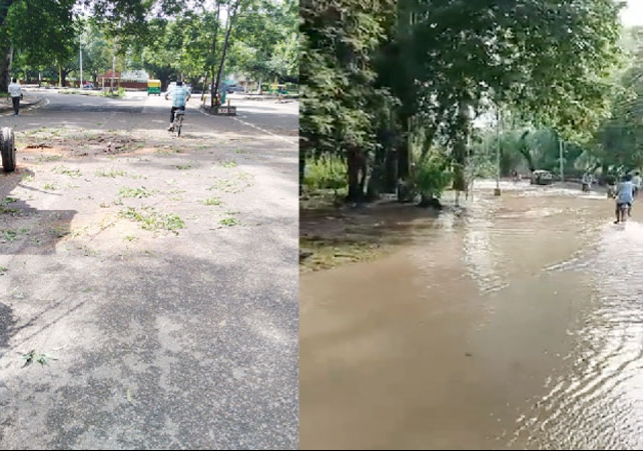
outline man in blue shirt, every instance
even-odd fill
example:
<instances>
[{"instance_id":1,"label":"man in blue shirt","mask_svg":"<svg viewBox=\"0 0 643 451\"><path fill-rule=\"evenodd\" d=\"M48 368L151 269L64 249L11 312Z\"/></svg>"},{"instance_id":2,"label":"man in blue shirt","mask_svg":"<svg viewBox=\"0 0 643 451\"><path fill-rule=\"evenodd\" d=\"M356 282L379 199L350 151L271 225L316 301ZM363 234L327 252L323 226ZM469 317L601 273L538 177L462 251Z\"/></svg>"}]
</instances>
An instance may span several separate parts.
<instances>
[{"instance_id":1,"label":"man in blue shirt","mask_svg":"<svg viewBox=\"0 0 643 451\"><path fill-rule=\"evenodd\" d=\"M190 94L188 90L184 87L182 81L177 81L176 86L169 91L165 95L166 101L170 95L172 99L171 117L170 124L168 131L173 131L173 124L176 110L180 110L185 111L185 107L187 102L190 98Z\"/></svg>"},{"instance_id":2,"label":"man in blue shirt","mask_svg":"<svg viewBox=\"0 0 643 451\"><path fill-rule=\"evenodd\" d=\"M623 204L626 204L628 208L628 216L631 215L631 211L632 203L634 199L634 191L635 187L631 180L632 180L632 176L628 173L625 177L625 181L619 185L617 189L616 204L616 219L615 224L618 224L620 221L620 214L619 216L620 209Z\"/></svg>"}]
</instances>

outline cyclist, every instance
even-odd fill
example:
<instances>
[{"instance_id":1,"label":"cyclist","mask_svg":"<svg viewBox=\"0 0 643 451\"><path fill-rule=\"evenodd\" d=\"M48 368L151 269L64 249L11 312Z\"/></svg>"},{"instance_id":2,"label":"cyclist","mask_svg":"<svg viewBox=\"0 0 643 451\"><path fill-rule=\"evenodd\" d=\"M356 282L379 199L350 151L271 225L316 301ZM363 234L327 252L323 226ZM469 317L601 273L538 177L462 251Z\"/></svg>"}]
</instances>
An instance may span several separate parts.
<instances>
[{"instance_id":1,"label":"cyclist","mask_svg":"<svg viewBox=\"0 0 643 451\"><path fill-rule=\"evenodd\" d=\"M187 102L190 98L190 94L188 90L184 87L182 81L177 81L175 86L171 89L166 92L165 97L166 101L170 95L172 99L171 116L170 125L167 131L174 131L174 125L175 111L180 110L185 111L185 107Z\"/></svg>"},{"instance_id":2,"label":"cyclist","mask_svg":"<svg viewBox=\"0 0 643 451\"><path fill-rule=\"evenodd\" d=\"M616 219L615 224L619 223L621 219L620 214L620 210L622 205L627 205L627 212L628 216L631 216L631 211L632 205L634 198L634 185L632 182L632 177L629 173L625 177L623 182L619 185L617 189L616 206L615 215L616 213Z\"/></svg>"}]
</instances>

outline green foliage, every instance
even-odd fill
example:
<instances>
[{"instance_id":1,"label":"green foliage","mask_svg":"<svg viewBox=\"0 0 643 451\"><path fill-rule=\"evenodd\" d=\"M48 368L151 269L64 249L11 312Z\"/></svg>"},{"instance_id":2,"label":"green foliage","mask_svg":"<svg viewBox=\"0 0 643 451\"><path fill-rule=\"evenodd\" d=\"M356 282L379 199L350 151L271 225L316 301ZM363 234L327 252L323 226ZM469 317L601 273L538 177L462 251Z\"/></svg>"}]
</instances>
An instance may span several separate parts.
<instances>
[{"instance_id":1,"label":"green foliage","mask_svg":"<svg viewBox=\"0 0 643 451\"><path fill-rule=\"evenodd\" d=\"M301 3L301 55L302 103L300 125L303 151L308 155L330 152L341 154L352 144L365 152L374 151L379 165L387 156L381 153L401 149L417 136L425 153L435 144L452 151L445 153L461 189L464 168L469 168L466 142L470 131L472 118L501 107L525 122L506 127L515 131L503 138L501 163L505 170L520 164L549 166L558 163L555 144L551 145L552 130L556 130L553 142L560 136L569 141L565 158L571 160L588 153L587 146L571 145L586 142L608 111L615 91L613 71L622 61L619 46L619 4L610 0L584 0L543 4L532 0L500 1L421 0L412 2L335 0L326 2L308 0ZM437 177L435 169L441 165L430 158L425 173ZM394 139L381 140L386 133L395 134ZM404 152L396 152L403 166Z\"/></svg>"},{"instance_id":2,"label":"green foliage","mask_svg":"<svg viewBox=\"0 0 643 451\"><path fill-rule=\"evenodd\" d=\"M338 190L347 186L347 168L346 163L343 158L332 154L325 154L317 158L311 158L306 163L306 173L304 179L306 186L312 190L322 190L327 189Z\"/></svg>"},{"instance_id":3,"label":"green foliage","mask_svg":"<svg viewBox=\"0 0 643 451\"><path fill-rule=\"evenodd\" d=\"M411 173L411 181L417 192L425 198L440 198L442 192L453 182L453 174L449 167L451 163L444 153L433 150L423 156L418 152L414 153L417 161Z\"/></svg>"},{"instance_id":4,"label":"green foliage","mask_svg":"<svg viewBox=\"0 0 643 451\"><path fill-rule=\"evenodd\" d=\"M77 34L77 24L74 20L72 10L77 0L17 0L12 3L8 10L6 20L0 33L6 36L7 41L17 49L25 54L25 62L30 65L40 66L54 62L61 63L65 62L72 54L74 41Z\"/></svg>"},{"instance_id":5,"label":"green foliage","mask_svg":"<svg viewBox=\"0 0 643 451\"><path fill-rule=\"evenodd\" d=\"M371 0L363 3L347 0L336 0L332 2L321 2L311 1L302 3L301 8L302 23L301 28L301 57L302 105L300 109L300 134L305 141L304 150L314 147L316 152L341 151L349 144L368 149L376 147L374 120L372 105L384 103L389 95L387 90L377 88L375 82L377 75L374 69L372 59L377 47L385 36L384 23L386 11L390 10L391 2L384 0Z\"/></svg>"}]
</instances>

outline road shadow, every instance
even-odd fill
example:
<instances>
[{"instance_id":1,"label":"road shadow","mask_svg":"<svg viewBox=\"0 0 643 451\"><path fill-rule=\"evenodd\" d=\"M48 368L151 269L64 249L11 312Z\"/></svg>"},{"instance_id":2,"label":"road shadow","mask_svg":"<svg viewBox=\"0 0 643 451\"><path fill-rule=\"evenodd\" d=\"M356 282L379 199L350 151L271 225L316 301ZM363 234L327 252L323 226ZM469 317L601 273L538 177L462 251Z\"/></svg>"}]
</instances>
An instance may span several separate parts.
<instances>
[{"instance_id":1,"label":"road shadow","mask_svg":"<svg viewBox=\"0 0 643 451\"><path fill-rule=\"evenodd\" d=\"M0 301L0 357L3 353L3 350L8 347L10 337L15 333L16 320L14 317L12 308L5 304Z\"/></svg>"},{"instance_id":2,"label":"road shadow","mask_svg":"<svg viewBox=\"0 0 643 451\"><path fill-rule=\"evenodd\" d=\"M27 327L17 329L0 369L0 380L5 378L13 392L6 410L8 426L0 425L1 449L13 449L28 439L31 447L47 449L103 448L116 449L297 449L298 387L298 312L295 259L297 249L280 238L268 234L261 244L279 252L258 257L255 244L234 234L218 233L216 248L225 250L223 258L191 256L180 250L170 250L153 256L144 252L125 260L116 255L100 259L88 259L83 272L68 272L49 282L57 284L56 306L34 321L31 317L31 308L21 307L21 323L32 323ZM41 335L49 336L48 345L59 349L48 368L19 368L14 354L36 346ZM27 430L11 423L31 411L35 425ZM28 300L36 304L46 302L33 295ZM260 262L266 263L261 272L256 269ZM30 394L41 393L36 399Z\"/></svg>"},{"instance_id":3,"label":"road shadow","mask_svg":"<svg viewBox=\"0 0 643 451\"><path fill-rule=\"evenodd\" d=\"M69 233L70 225L77 210L44 210L31 207L25 199L26 194L19 195L15 193L17 188L40 191L36 188L26 186L21 184L24 177L34 177L34 172L24 167L17 167L15 171L10 173L0 172L0 255L39 255L52 254L56 252L56 244ZM56 195L52 193L47 194Z\"/></svg>"}]
</instances>

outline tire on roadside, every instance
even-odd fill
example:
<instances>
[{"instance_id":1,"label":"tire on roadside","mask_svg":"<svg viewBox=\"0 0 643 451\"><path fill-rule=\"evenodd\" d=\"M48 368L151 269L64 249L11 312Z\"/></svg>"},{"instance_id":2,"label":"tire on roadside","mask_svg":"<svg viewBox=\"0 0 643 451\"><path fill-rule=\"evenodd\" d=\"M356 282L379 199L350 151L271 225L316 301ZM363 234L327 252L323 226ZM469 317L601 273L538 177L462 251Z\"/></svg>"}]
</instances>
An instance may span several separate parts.
<instances>
[{"instance_id":1,"label":"tire on roadside","mask_svg":"<svg viewBox=\"0 0 643 451\"><path fill-rule=\"evenodd\" d=\"M0 151L2 158L2 165L5 172L13 172L15 169L15 149L14 134L12 129L8 127L3 127L5 128L0 129Z\"/></svg>"}]
</instances>

